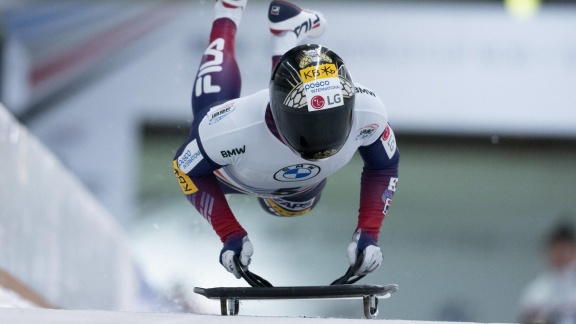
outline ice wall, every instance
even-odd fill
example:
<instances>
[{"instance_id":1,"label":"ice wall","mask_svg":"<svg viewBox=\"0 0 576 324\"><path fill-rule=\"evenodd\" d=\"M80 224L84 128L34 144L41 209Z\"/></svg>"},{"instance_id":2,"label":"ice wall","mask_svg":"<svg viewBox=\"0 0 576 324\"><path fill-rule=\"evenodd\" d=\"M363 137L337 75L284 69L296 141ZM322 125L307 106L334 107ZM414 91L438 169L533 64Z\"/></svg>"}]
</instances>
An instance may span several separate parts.
<instances>
[{"instance_id":1,"label":"ice wall","mask_svg":"<svg viewBox=\"0 0 576 324\"><path fill-rule=\"evenodd\" d=\"M78 309L87 307L101 309L132 309L137 308L139 280L132 261L129 246L122 230L110 214L87 190L75 176L24 127L0 104L0 269L34 291L53 306L71 309Z\"/></svg>"}]
</instances>

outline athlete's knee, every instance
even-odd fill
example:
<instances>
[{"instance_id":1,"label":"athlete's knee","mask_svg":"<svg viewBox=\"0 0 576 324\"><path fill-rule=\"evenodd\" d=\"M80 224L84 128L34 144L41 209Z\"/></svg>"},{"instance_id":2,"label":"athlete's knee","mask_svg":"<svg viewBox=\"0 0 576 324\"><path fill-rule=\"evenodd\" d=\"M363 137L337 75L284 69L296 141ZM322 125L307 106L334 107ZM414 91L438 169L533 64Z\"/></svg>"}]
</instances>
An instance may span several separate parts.
<instances>
[{"instance_id":1,"label":"athlete's knee","mask_svg":"<svg viewBox=\"0 0 576 324\"><path fill-rule=\"evenodd\" d=\"M279 198L257 198L262 208L267 212L272 215L282 217L291 217L304 215L309 213L314 207L318 199L314 198L304 201L290 201Z\"/></svg>"}]
</instances>

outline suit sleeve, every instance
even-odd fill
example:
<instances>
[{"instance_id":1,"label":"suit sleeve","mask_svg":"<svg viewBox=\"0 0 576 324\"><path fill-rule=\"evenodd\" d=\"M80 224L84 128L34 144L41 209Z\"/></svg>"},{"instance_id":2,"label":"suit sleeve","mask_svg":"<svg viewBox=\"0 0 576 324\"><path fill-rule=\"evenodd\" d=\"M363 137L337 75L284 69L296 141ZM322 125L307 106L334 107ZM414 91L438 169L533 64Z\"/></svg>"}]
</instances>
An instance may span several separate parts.
<instances>
[{"instance_id":1,"label":"suit sleeve","mask_svg":"<svg viewBox=\"0 0 576 324\"><path fill-rule=\"evenodd\" d=\"M188 139L178 150L173 161L174 173L181 188L187 199L208 222L223 242L231 235L246 235L246 232L239 223L232 212L222 190L219 182L213 172L221 166L212 161L206 154L198 137L198 133L197 126L193 126L191 133Z\"/></svg>"},{"instance_id":2,"label":"suit sleeve","mask_svg":"<svg viewBox=\"0 0 576 324\"><path fill-rule=\"evenodd\" d=\"M398 169L400 154L397 147L395 138L391 127L387 125L386 129L375 142L367 146L363 146L359 148L359 152L364 162L364 166L361 176L360 205L357 229L362 229L364 233L369 234L376 243L377 241L379 232L383 221L390 206L398 181Z\"/></svg>"}]
</instances>

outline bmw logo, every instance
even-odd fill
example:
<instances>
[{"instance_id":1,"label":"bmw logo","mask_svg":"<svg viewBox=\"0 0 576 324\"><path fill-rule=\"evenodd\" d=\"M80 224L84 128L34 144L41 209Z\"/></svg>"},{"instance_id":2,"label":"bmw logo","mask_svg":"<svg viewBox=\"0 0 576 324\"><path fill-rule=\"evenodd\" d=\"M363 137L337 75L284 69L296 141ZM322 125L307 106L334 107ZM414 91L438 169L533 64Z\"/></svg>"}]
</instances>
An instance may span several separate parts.
<instances>
[{"instance_id":1,"label":"bmw logo","mask_svg":"<svg viewBox=\"0 0 576 324\"><path fill-rule=\"evenodd\" d=\"M321 169L317 166L312 164L298 164L294 165L285 167L278 171L274 175L274 179L278 181L287 182L304 181L312 178L319 174Z\"/></svg>"}]
</instances>

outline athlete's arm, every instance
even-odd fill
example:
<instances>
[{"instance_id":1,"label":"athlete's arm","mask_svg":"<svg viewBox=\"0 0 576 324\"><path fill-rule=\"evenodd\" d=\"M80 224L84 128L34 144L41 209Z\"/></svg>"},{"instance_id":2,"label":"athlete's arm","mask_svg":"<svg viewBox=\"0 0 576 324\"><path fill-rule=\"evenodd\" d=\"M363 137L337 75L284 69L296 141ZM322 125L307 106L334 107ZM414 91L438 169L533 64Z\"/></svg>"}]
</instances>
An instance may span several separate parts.
<instances>
[{"instance_id":1,"label":"athlete's arm","mask_svg":"<svg viewBox=\"0 0 576 324\"><path fill-rule=\"evenodd\" d=\"M359 151L364 163L361 179L360 204L357 230L361 228L363 238L359 244L358 248L361 252L367 245L376 244L382 223L392 200L398 180L398 169L400 153L399 153L393 131L388 124L386 129L375 142L367 146L360 146Z\"/></svg>"},{"instance_id":2,"label":"athlete's arm","mask_svg":"<svg viewBox=\"0 0 576 324\"><path fill-rule=\"evenodd\" d=\"M186 142L177 152L173 162L175 174L183 192L187 198L201 215L206 219L220 238L224 244L230 237L242 237L246 236L246 232L239 223L233 214L225 197L219 182L213 172L222 166L216 164L208 157L202 148L198 135L197 127L194 125L190 136Z\"/></svg>"},{"instance_id":3,"label":"athlete's arm","mask_svg":"<svg viewBox=\"0 0 576 324\"><path fill-rule=\"evenodd\" d=\"M240 275L234 261L234 256L238 256L242 264L247 268L253 253L253 247L245 231L232 213L219 182L214 174L215 170L222 167L211 160L203 149L199 139L197 126L193 125L192 131L188 139L177 152L173 162L174 172L184 194L196 209L208 222L220 238L223 244L223 248L220 252L220 262L226 269L240 279Z\"/></svg>"}]
</instances>

